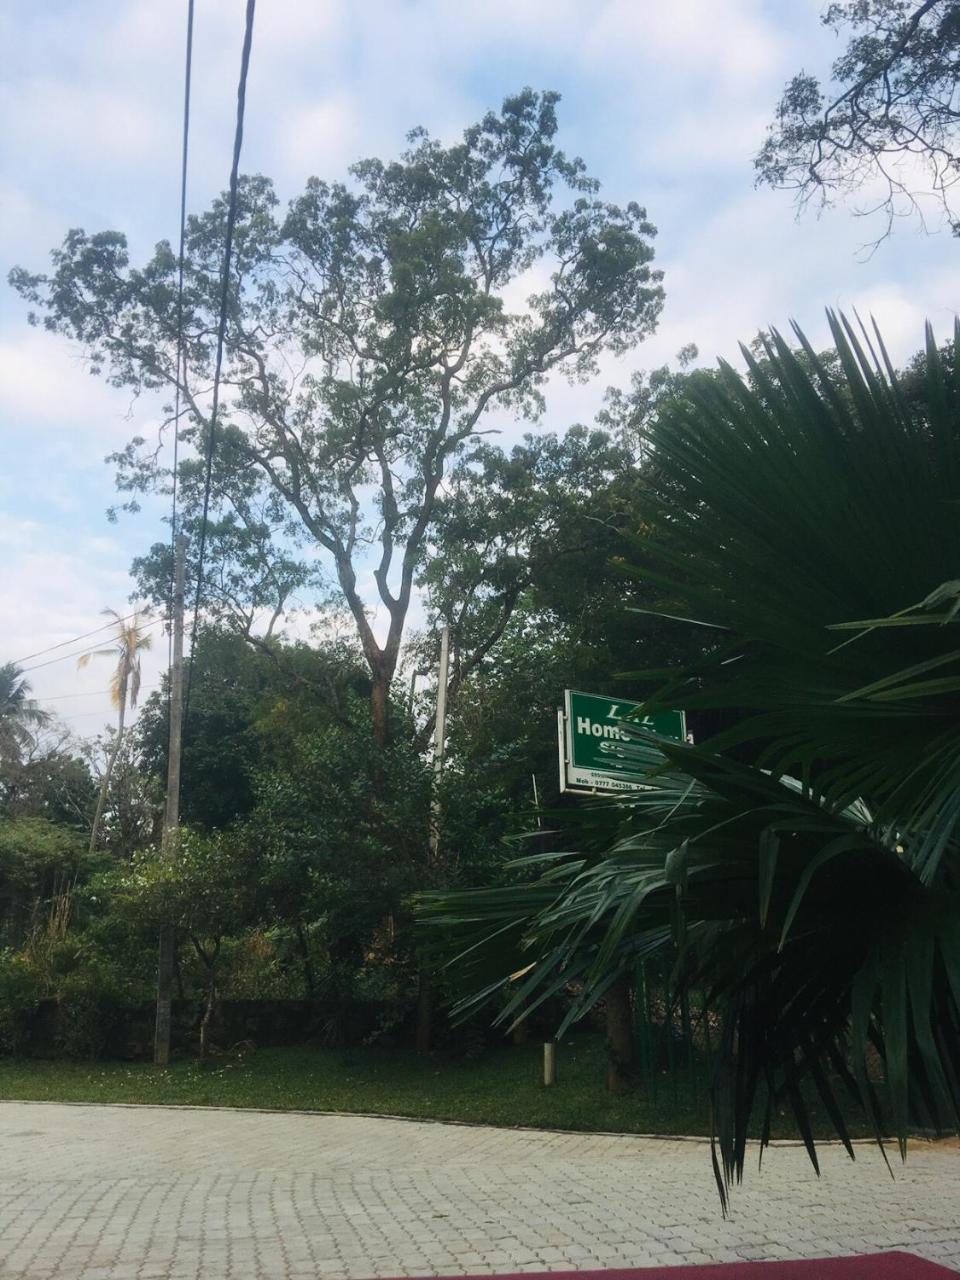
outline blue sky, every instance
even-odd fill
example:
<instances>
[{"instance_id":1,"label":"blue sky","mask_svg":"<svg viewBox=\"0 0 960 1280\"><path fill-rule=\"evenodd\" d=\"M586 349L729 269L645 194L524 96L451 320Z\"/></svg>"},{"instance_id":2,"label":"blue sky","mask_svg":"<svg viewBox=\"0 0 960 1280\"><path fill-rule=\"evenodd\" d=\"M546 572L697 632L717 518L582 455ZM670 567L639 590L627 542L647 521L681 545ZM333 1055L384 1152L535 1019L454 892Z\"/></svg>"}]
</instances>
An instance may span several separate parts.
<instances>
[{"instance_id":1,"label":"blue sky","mask_svg":"<svg viewBox=\"0 0 960 1280\"><path fill-rule=\"evenodd\" d=\"M658 228L657 263L665 272L666 304L659 333L624 360L606 362L600 378L588 387L551 386L544 426L557 430L594 416L606 384L627 382L631 369L660 365L688 341L697 343L704 363L735 351L762 326L798 319L814 338L823 339L826 305L875 313L895 354L903 359L919 346L926 316L943 336L950 330L960 282L959 249L946 232L926 236L907 222L869 258L857 251L881 229L844 208L797 221L788 195L753 189L751 162L784 81L800 67L821 72L837 52L836 39L819 25L820 3L802 0L496 0L467 4L438 0L259 0L252 60L243 169L271 174L283 199L296 194L309 174L336 179L359 156L397 154L408 129L421 123L447 141L522 85L559 90L562 146L583 156L611 200L638 199ZM123 229L139 257L158 239L176 237L185 0L46 0L5 6L0 21L4 63L0 73L0 238L5 262L39 269L69 227ZM106 453L156 428L156 407L91 379L67 344L26 326L25 310L6 285L0 292L0 423L6 464L0 477L0 660L19 657L99 625L102 607L124 608L131 589L128 562L160 533L158 508L110 526L104 514L114 495ZM200 209L227 181L244 0L197 0L189 205ZM64 660L32 674L35 692L84 736L97 732L110 714L104 693L110 664L92 664L82 673ZM146 661L146 684L157 681L163 644Z\"/></svg>"}]
</instances>

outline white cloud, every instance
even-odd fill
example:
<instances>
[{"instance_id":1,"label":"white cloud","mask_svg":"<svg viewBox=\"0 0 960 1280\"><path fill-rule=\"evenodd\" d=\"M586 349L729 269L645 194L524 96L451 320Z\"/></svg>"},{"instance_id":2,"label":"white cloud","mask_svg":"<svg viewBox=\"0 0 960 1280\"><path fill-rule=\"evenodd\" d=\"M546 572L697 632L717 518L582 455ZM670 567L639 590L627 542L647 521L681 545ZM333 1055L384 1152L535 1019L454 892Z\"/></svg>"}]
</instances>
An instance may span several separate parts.
<instances>
[{"instance_id":1,"label":"white cloud","mask_svg":"<svg viewBox=\"0 0 960 1280\"><path fill-rule=\"evenodd\" d=\"M12 246L32 255L45 255L51 246L62 236L63 230L62 224L50 205L32 196L20 185L10 180L0 179L0 243L4 248L4 255L9 254ZM3 261L3 268L7 269L13 264L9 261Z\"/></svg>"},{"instance_id":2,"label":"white cloud","mask_svg":"<svg viewBox=\"0 0 960 1280\"><path fill-rule=\"evenodd\" d=\"M107 86L73 84L38 76L8 86L0 98L0 109L6 119L29 120L32 145L44 149L71 152L96 152L101 167L127 165L146 155L161 153L176 134L174 123L128 93Z\"/></svg>"},{"instance_id":3,"label":"white cloud","mask_svg":"<svg viewBox=\"0 0 960 1280\"><path fill-rule=\"evenodd\" d=\"M756 78L766 78L782 58L783 43L774 25L753 0L678 0L674 3L637 4L636 0L612 0L600 9L585 43L585 54L595 66L609 67L612 58L618 67L627 62L661 71L680 79L706 76L741 94Z\"/></svg>"},{"instance_id":4,"label":"white cloud","mask_svg":"<svg viewBox=\"0 0 960 1280\"><path fill-rule=\"evenodd\" d=\"M312 175L329 178L345 178L348 167L357 159L362 148L363 131L359 105L349 96L344 94L290 111L282 118L282 126L278 131L279 157L288 171L299 176L300 182Z\"/></svg>"},{"instance_id":5,"label":"white cloud","mask_svg":"<svg viewBox=\"0 0 960 1280\"><path fill-rule=\"evenodd\" d=\"M81 355L64 340L55 338L43 330L28 328L24 325L23 329L11 330L11 336L0 342L0 413L5 421L5 430L12 433L33 432L41 425L76 432L77 423L83 423L85 430L94 430L105 440L114 441L119 434L118 425L125 417L126 402L122 393L108 386L101 377L90 376ZM122 432L131 433L128 422Z\"/></svg>"}]
</instances>

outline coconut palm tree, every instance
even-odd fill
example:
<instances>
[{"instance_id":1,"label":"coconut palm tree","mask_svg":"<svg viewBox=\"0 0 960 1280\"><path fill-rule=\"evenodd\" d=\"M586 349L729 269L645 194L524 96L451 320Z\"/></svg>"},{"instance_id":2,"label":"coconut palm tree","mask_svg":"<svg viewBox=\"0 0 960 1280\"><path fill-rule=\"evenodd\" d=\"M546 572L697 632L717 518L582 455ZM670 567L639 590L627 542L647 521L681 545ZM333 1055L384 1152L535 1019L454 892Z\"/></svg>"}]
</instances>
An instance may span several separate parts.
<instances>
[{"instance_id":1,"label":"coconut palm tree","mask_svg":"<svg viewBox=\"0 0 960 1280\"><path fill-rule=\"evenodd\" d=\"M960 1131L960 367L960 329L946 357L929 337L918 380L896 375L879 338L831 316L838 362L824 366L798 329L799 353L774 334L762 360L745 350L747 380L728 366L693 378L652 427L648 453L658 480L638 500L633 573L663 586L669 615L713 628L717 644L695 667L669 677L650 672L656 691L645 708L736 709L736 725L701 745L674 744L640 733L621 749L647 768L648 789L582 808L566 852L529 859L527 886L433 895L422 911L479 1000L505 987L509 1020L561 990L578 992L566 1022L583 1015L636 959L661 950L674 956L678 985L703 986L722 1027L712 1086L715 1165L722 1197L742 1175L748 1134L755 1123L766 1142L773 1105L789 1107L816 1166L810 1098L817 1096L839 1137L849 1145L844 1097L849 1090L881 1143L892 1132L903 1150L911 1126Z\"/></svg>"},{"instance_id":2,"label":"coconut palm tree","mask_svg":"<svg viewBox=\"0 0 960 1280\"><path fill-rule=\"evenodd\" d=\"M16 664L9 662L0 666L0 757L16 758L34 742L34 730L42 728L51 720L50 713L45 711L30 697L31 687Z\"/></svg>"},{"instance_id":3,"label":"coconut palm tree","mask_svg":"<svg viewBox=\"0 0 960 1280\"><path fill-rule=\"evenodd\" d=\"M83 668L95 657L110 657L117 660L110 686L112 703L118 714L117 729L102 780L92 827L89 850L92 854L95 850L113 769L121 748L127 708L136 707L141 683L141 653L151 647L152 637L143 633L147 620L147 613L136 610L125 618L110 608L103 610L104 615L114 620L114 643L109 647L82 655L77 662L78 668Z\"/></svg>"}]
</instances>

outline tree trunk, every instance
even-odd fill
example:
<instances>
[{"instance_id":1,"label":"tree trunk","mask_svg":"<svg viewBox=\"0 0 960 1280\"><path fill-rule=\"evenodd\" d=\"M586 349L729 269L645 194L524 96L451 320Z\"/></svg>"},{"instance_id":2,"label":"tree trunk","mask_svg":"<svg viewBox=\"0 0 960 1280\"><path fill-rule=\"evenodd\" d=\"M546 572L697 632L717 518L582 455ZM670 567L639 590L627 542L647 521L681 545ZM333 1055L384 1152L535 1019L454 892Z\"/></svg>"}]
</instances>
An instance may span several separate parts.
<instances>
[{"instance_id":1,"label":"tree trunk","mask_svg":"<svg viewBox=\"0 0 960 1280\"><path fill-rule=\"evenodd\" d=\"M124 688L121 693L116 741L109 757L102 781L92 827L89 849L90 855L95 852L100 825L113 769L120 750L124 729L126 692Z\"/></svg>"},{"instance_id":2,"label":"tree trunk","mask_svg":"<svg viewBox=\"0 0 960 1280\"><path fill-rule=\"evenodd\" d=\"M609 1062L607 1078L607 1089L613 1093L623 1093L633 1084L634 1053L633 1019L630 980L624 973L608 988L605 998L606 1034Z\"/></svg>"},{"instance_id":3,"label":"tree trunk","mask_svg":"<svg viewBox=\"0 0 960 1280\"><path fill-rule=\"evenodd\" d=\"M209 1054L210 1043L209 1038L216 1006L217 990L215 976L211 975L206 1004L200 1027L200 1060L206 1060Z\"/></svg>"},{"instance_id":4,"label":"tree trunk","mask_svg":"<svg viewBox=\"0 0 960 1280\"><path fill-rule=\"evenodd\" d=\"M390 681L385 672L374 672L370 698L374 739L379 747L385 747L389 739L389 691Z\"/></svg>"},{"instance_id":5,"label":"tree trunk","mask_svg":"<svg viewBox=\"0 0 960 1280\"><path fill-rule=\"evenodd\" d=\"M308 997L312 1001L316 996L316 983L307 940L304 932L302 922L298 921L296 925L296 934L301 955L304 979Z\"/></svg>"},{"instance_id":6,"label":"tree trunk","mask_svg":"<svg viewBox=\"0 0 960 1280\"><path fill-rule=\"evenodd\" d=\"M415 1048L418 1054L427 1055L431 1050L434 997L434 984L433 975L429 967L422 964L419 973Z\"/></svg>"},{"instance_id":7,"label":"tree trunk","mask_svg":"<svg viewBox=\"0 0 960 1280\"><path fill-rule=\"evenodd\" d=\"M191 940L196 952L207 972L208 986L206 1003L200 1026L200 1040L199 1049L201 1061L207 1059L210 1047L210 1033L217 1005L217 963L221 948L221 939L217 938L209 953L204 948L195 936Z\"/></svg>"}]
</instances>

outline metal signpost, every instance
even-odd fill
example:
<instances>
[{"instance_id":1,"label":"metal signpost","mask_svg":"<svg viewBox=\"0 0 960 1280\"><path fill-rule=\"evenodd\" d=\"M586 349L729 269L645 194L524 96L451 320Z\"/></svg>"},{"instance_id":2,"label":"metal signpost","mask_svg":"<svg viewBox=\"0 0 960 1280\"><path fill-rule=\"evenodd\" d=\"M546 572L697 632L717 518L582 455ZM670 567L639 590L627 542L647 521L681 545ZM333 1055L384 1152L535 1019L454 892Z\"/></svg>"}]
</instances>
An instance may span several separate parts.
<instances>
[{"instance_id":1,"label":"metal signpost","mask_svg":"<svg viewBox=\"0 0 960 1280\"><path fill-rule=\"evenodd\" d=\"M558 712L561 791L612 792L631 790L644 785L644 774L636 762L628 758L623 746L631 741L630 730L623 727L624 721L657 734L680 741L687 741L685 714L681 711L658 712L640 717L630 715L643 704L634 701L566 690L564 710Z\"/></svg>"}]
</instances>

